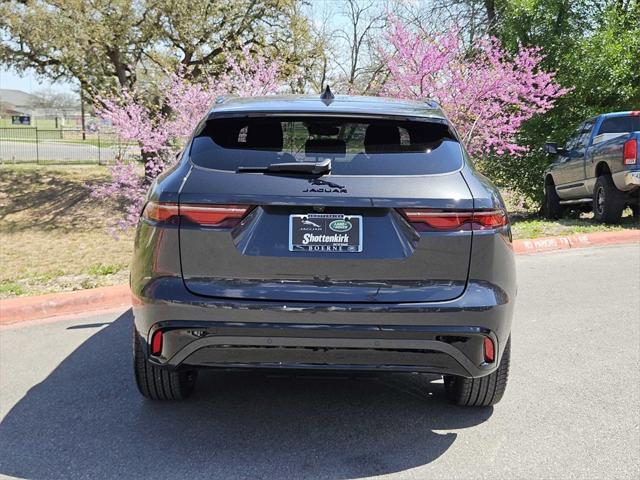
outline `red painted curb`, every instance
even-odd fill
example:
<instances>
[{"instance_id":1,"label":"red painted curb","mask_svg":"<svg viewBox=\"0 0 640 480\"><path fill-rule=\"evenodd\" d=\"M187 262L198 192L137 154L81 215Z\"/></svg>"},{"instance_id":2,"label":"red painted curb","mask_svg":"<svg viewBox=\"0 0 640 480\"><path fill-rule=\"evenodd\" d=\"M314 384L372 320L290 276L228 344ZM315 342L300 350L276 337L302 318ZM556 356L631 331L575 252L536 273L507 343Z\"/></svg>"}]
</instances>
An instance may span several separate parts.
<instances>
[{"instance_id":1,"label":"red painted curb","mask_svg":"<svg viewBox=\"0 0 640 480\"><path fill-rule=\"evenodd\" d=\"M129 285L118 285L85 290L0 300L0 325L7 325L15 323L96 311L121 307L129 307L131 303L131 297ZM600 245L606 245L636 243L640 244L640 230L623 230L621 231L603 232L555 237L545 237L534 239L514 240L513 245L516 254L531 254L559 250L590 247Z\"/></svg>"},{"instance_id":2,"label":"red painted curb","mask_svg":"<svg viewBox=\"0 0 640 480\"><path fill-rule=\"evenodd\" d=\"M640 230L620 230L622 231L601 232L554 237L543 237L535 239L514 240L513 244L515 253L520 254L531 254L557 250L591 247L599 245L606 245L623 244L640 242Z\"/></svg>"},{"instance_id":3,"label":"red painted curb","mask_svg":"<svg viewBox=\"0 0 640 480\"><path fill-rule=\"evenodd\" d=\"M131 305L131 293L128 285L112 286L76 291L0 300L0 325L6 325L26 321L93 311L121 307L127 307Z\"/></svg>"}]
</instances>

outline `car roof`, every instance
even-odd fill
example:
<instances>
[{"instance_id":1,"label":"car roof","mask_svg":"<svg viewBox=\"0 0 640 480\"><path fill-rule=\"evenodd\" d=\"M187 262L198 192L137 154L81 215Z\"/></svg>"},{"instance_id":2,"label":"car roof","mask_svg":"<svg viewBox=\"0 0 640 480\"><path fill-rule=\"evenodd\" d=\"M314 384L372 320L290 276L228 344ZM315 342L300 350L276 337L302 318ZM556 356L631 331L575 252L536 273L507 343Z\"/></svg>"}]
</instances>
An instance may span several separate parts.
<instances>
[{"instance_id":1,"label":"car roof","mask_svg":"<svg viewBox=\"0 0 640 480\"><path fill-rule=\"evenodd\" d=\"M634 111L624 111L614 112L604 113L600 115L599 116L603 118L608 118L624 116L638 116L640 115L640 111L636 110Z\"/></svg>"},{"instance_id":2,"label":"car roof","mask_svg":"<svg viewBox=\"0 0 640 480\"><path fill-rule=\"evenodd\" d=\"M270 95L272 96L246 97L223 96L217 99L208 115L208 119L220 117L265 115L284 114L289 115L316 114L342 116L351 115L373 117L394 117L430 119L439 123L447 123L446 117L437 103L431 100L419 101L367 96L336 95L332 98L324 99L319 95Z\"/></svg>"}]
</instances>

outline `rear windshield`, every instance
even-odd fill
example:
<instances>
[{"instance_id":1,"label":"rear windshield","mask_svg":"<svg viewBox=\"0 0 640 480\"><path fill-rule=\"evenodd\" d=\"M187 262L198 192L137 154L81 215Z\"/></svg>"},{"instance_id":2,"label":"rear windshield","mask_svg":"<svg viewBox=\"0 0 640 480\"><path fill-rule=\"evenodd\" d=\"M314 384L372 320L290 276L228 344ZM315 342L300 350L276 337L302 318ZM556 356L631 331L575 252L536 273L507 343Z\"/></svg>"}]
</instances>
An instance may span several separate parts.
<instances>
[{"instance_id":1,"label":"rear windshield","mask_svg":"<svg viewBox=\"0 0 640 480\"><path fill-rule=\"evenodd\" d=\"M635 131L640 131L640 116L636 115L634 116L628 115L630 116L622 116L606 118L604 119L600 128L598 134L613 133L627 133Z\"/></svg>"},{"instance_id":2,"label":"rear windshield","mask_svg":"<svg viewBox=\"0 0 640 480\"><path fill-rule=\"evenodd\" d=\"M191 150L191 160L196 164L204 167L235 172L240 167L263 167L274 163L305 162L317 162L328 158L332 160L332 175L417 175L445 173L457 170L462 166L462 156L459 143L452 137L447 125L430 122L397 120L376 120L357 118L316 117L286 117L231 118L216 119L208 121L202 132L193 139Z\"/></svg>"}]
</instances>

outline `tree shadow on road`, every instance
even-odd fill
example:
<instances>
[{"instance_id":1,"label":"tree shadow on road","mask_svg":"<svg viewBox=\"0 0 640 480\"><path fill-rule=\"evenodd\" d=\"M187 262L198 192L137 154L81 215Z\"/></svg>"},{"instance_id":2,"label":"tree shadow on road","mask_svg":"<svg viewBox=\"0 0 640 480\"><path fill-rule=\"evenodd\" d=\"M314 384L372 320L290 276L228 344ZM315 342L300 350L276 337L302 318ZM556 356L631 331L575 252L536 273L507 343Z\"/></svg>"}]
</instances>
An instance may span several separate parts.
<instances>
[{"instance_id":1,"label":"tree shadow on road","mask_svg":"<svg viewBox=\"0 0 640 480\"><path fill-rule=\"evenodd\" d=\"M440 434L433 430L460 429L477 425L491 417L492 409L463 409L450 406L445 401L442 385L430 382L436 378L419 375L320 376L208 371L200 376L195 396L183 403L154 403L140 398L133 383L130 339L131 313L127 312L86 341L60 364L45 380L31 389L10 411L0 425L0 473L32 479L104 478L350 478L399 472L433 462L456 441L457 433Z\"/></svg>"}]
</instances>

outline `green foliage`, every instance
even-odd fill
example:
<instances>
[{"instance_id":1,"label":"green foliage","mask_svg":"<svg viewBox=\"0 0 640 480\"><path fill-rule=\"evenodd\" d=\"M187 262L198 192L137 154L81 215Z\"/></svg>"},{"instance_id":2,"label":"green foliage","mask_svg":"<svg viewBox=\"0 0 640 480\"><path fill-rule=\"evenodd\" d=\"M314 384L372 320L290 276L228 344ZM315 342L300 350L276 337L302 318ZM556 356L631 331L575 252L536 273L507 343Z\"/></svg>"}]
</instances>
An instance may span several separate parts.
<instances>
[{"instance_id":1,"label":"green foliage","mask_svg":"<svg viewBox=\"0 0 640 480\"><path fill-rule=\"evenodd\" d=\"M96 264L90 266L87 271L90 275L101 276L111 275L116 273L126 268L126 265L116 264Z\"/></svg>"},{"instance_id":2,"label":"green foliage","mask_svg":"<svg viewBox=\"0 0 640 480\"><path fill-rule=\"evenodd\" d=\"M231 1L145 0L7 0L0 2L0 62L20 70L31 69L48 78L64 78L77 81L90 99L127 89L148 99L151 104L166 74L181 67L192 81L219 75L226 64L226 54L238 55L245 46L266 56L277 55L282 64L284 74L301 73L305 67L305 60L313 54L309 20L300 13L301 0L235 0Z\"/></svg>"},{"instance_id":3,"label":"green foliage","mask_svg":"<svg viewBox=\"0 0 640 480\"><path fill-rule=\"evenodd\" d=\"M512 218L512 231L514 239L527 239L548 236L568 235L599 232L606 231L614 231L638 228L630 213L621 219L621 223L614 225L610 225L597 222L589 215L584 214L575 218L566 218L558 220L549 220L534 218Z\"/></svg>"},{"instance_id":4,"label":"green foliage","mask_svg":"<svg viewBox=\"0 0 640 480\"><path fill-rule=\"evenodd\" d=\"M21 295L25 292L22 286L15 282L2 282L0 285L0 295L4 294L13 295Z\"/></svg>"},{"instance_id":5,"label":"green foliage","mask_svg":"<svg viewBox=\"0 0 640 480\"><path fill-rule=\"evenodd\" d=\"M543 142L550 140L563 143L579 123L591 116L602 113L640 108L640 1L611 1L521 0L504 3L499 11L502 16L495 34L508 46L513 49L519 44L541 46L547 57L543 63L546 69L556 70L560 85L574 88L570 93L558 100L554 109L527 122L520 133L519 142L529 147L529 153L519 158L507 156L481 159L478 167L499 185L513 190L532 203L539 202L542 195L542 173L551 160L542 151Z\"/></svg>"}]
</instances>

